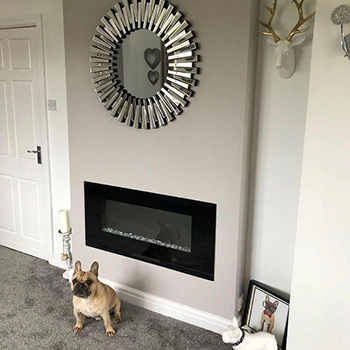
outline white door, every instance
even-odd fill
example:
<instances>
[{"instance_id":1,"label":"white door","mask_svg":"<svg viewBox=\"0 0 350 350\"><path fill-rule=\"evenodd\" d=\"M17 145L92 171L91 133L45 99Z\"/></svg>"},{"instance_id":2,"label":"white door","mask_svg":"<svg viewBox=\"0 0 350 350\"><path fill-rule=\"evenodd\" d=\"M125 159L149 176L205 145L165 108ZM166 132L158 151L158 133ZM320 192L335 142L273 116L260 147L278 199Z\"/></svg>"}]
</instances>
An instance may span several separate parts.
<instances>
[{"instance_id":1,"label":"white door","mask_svg":"<svg viewBox=\"0 0 350 350\"><path fill-rule=\"evenodd\" d=\"M52 254L51 242L50 195L49 196L47 141L46 132L43 58L40 37L41 30L36 26L25 28L0 29L0 244L47 260ZM41 153L30 153L27 151L35 152L41 148Z\"/></svg>"}]
</instances>

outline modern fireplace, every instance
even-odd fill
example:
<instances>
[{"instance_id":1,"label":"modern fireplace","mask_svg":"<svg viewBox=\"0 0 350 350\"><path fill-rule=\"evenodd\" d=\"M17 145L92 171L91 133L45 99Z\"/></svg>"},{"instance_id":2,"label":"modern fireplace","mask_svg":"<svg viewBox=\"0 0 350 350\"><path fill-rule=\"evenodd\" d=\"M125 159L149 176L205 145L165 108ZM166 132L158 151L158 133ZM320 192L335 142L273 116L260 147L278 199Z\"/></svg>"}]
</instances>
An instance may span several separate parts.
<instances>
[{"instance_id":1,"label":"modern fireplace","mask_svg":"<svg viewBox=\"0 0 350 350\"><path fill-rule=\"evenodd\" d=\"M84 182L85 202L86 245L92 247L154 264L213 281L214 277L216 209L216 204L151 193L88 182Z\"/></svg>"}]
</instances>

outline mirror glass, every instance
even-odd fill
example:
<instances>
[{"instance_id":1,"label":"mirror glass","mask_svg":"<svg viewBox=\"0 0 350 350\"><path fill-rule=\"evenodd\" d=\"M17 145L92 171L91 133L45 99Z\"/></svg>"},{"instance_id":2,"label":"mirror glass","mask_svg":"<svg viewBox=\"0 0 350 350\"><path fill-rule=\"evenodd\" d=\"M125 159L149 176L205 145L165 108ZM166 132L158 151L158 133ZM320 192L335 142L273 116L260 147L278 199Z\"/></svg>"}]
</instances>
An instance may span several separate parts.
<instances>
[{"instance_id":1,"label":"mirror glass","mask_svg":"<svg viewBox=\"0 0 350 350\"><path fill-rule=\"evenodd\" d=\"M142 29L144 30L138 30L129 35L123 42L121 48L118 53L117 63L117 67L119 78L122 84L128 92L138 98L149 98L156 94L162 87L166 79L168 63L166 50L160 38L153 31Z\"/></svg>"}]
</instances>

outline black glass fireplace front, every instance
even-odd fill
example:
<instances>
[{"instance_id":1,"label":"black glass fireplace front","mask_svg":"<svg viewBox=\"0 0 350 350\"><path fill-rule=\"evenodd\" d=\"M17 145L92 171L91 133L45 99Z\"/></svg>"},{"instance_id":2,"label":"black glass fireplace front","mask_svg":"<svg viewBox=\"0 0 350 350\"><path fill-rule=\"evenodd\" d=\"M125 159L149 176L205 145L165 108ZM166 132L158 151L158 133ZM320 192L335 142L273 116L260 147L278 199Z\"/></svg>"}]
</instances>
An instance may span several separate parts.
<instances>
[{"instance_id":1,"label":"black glass fireplace front","mask_svg":"<svg viewBox=\"0 0 350 350\"><path fill-rule=\"evenodd\" d=\"M85 202L86 245L125 256L179 271L192 275L214 281L215 241L216 217L216 205L209 203L134 190L93 183L84 182Z\"/></svg>"}]
</instances>

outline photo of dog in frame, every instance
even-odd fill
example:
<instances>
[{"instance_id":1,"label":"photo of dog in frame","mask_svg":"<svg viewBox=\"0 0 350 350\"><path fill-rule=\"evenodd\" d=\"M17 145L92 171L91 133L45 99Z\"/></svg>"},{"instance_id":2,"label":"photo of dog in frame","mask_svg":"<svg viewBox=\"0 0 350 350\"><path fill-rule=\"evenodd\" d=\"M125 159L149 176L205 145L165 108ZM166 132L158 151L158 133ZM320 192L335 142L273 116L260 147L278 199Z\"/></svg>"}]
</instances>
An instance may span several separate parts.
<instances>
[{"instance_id":1,"label":"photo of dog in frame","mask_svg":"<svg viewBox=\"0 0 350 350\"><path fill-rule=\"evenodd\" d=\"M289 308L289 297L277 291L266 285L254 280L251 280L249 286L242 325L249 329L252 332L266 332L274 335L277 341L279 349L284 350L286 347L286 343Z\"/></svg>"},{"instance_id":2,"label":"photo of dog in frame","mask_svg":"<svg viewBox=\"0 0 350 350\"><path fill-rule=\"evenodd\" d=\"M265 301L263 301L262 305L264 309L262 312L261 319L261 325L259 329L259 331L264 331L264 326L266 323L267 327L267 332L272 334L272 331L274 327L275 321L275 313L279 304L279 301L275 300L274 302L270 301L270 296L266 294Z\"/></svg>"}]
</instances>

